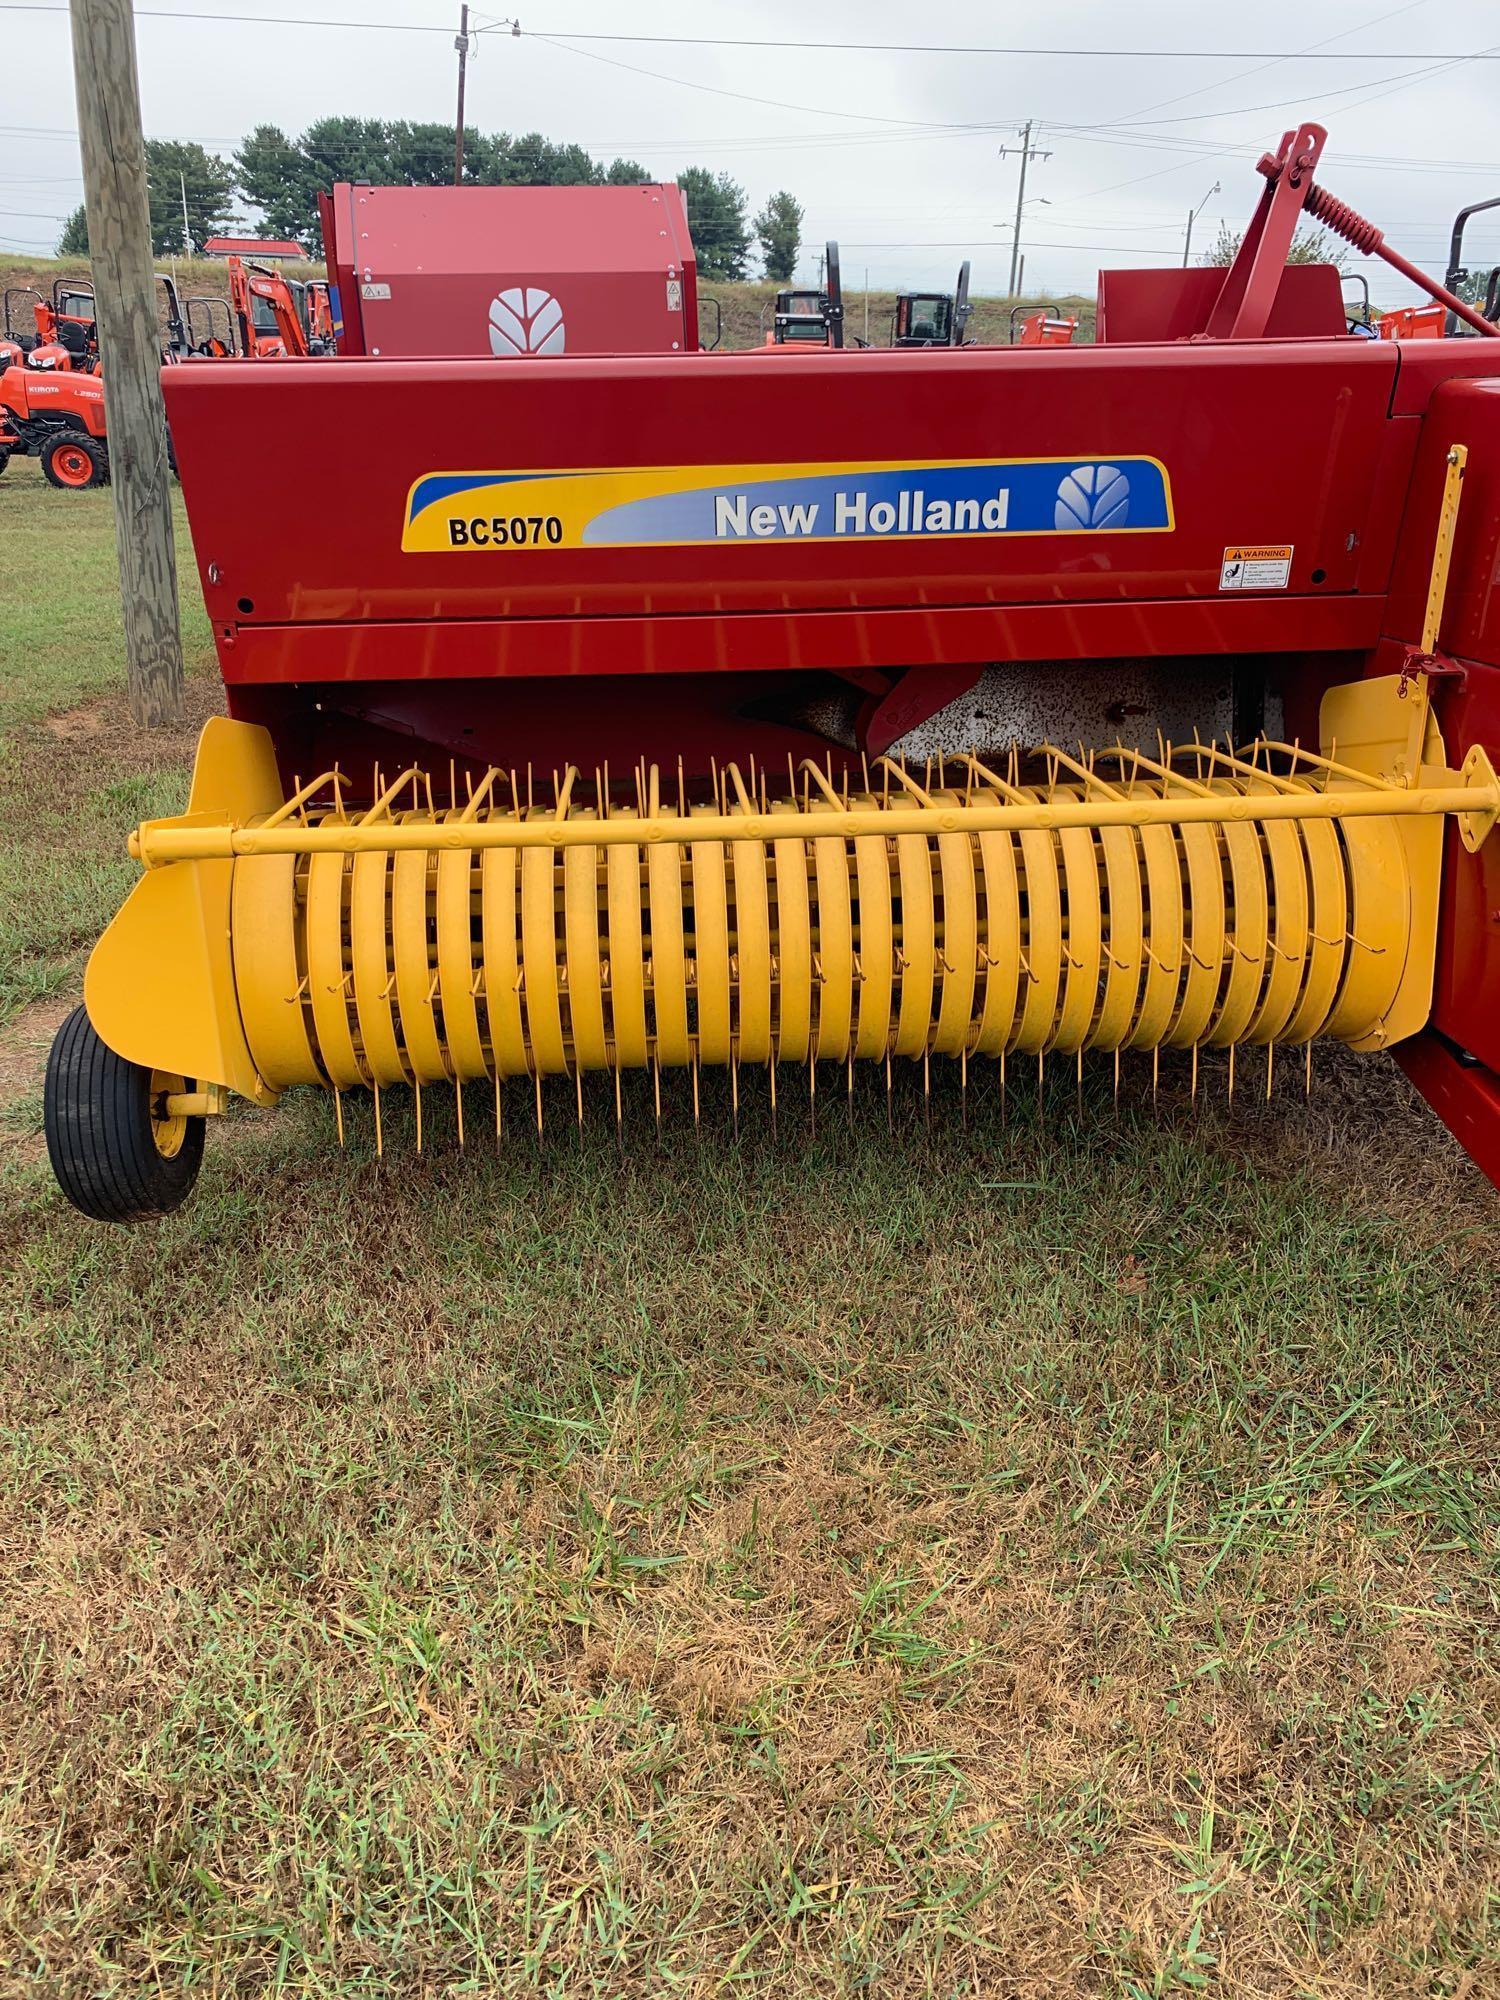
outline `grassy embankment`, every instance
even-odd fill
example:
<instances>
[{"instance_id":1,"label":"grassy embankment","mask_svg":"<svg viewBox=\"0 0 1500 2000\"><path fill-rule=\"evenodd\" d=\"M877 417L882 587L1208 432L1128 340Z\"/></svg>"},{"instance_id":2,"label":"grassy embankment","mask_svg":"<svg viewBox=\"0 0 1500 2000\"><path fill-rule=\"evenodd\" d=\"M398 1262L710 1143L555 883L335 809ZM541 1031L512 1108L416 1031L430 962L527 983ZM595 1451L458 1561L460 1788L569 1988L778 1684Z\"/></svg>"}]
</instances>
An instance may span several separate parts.
<instances>
[{"instance_id":1,"label":"grassy embankment","mask_svg":"<svg viewBox=\"0 0 1500 2000\"><path fill-rule=\"evenodd\" d=\"M700 298L717 298L723 314L724 345L733 349L759 345L770 323L776 287L763 283L731 284L705 280L700 281ZM1042 305L1070 314L1080 321L1076 339L1092 339L1094 299L1037 295L1020 302L1002 298L975 299L969 337L986 342L1005 342L1009 336L1012 303L1032 309ZM850 330L877 345L887 345L895 300L894 291L871 291L866 311L866 294L845 288L846 322ZM0 286L36 286L47 293L58 276L88 277L86 259L39 260L0 255ZM227 296L226 267L218 260L164 260L162 268L174 271L183 301L195 296ZM287 275L302 279L327 277L323 264L284 265ZM712 316L706 312L701 320L705 337L711 336ZM941 280L938 288L956 281L957 261L952 274Z\"/></svg>"}]
</instances>

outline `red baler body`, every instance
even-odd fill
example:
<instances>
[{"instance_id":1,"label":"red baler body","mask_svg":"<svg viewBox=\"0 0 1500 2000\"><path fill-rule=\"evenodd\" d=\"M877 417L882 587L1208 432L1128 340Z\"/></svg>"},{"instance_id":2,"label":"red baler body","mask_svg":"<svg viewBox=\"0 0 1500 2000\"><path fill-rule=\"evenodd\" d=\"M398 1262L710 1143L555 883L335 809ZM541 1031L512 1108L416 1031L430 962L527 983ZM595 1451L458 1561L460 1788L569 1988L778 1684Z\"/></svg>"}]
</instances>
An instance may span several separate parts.
<instances>
[{"instance_id":1,"label":"red baler body","mask_svg":"<svg viewBox=\"0 0 1500 2000\"><path fill-rule=\"evenodd\" d=\"M856 768L867 739L818 732L807 698L841 688L920 720L998 663L1063 688L1071 671L1221 662L1278 701L1288 735L1316 741L1319 697L1333 684L1408 669L1419 645L1448 451L1466 444L1470 471L1438 645L1450 666L1431 688L1452 766L1476 743L1500 762L1500 341L1374 342L1347 334L1334 270L1282 267L1277 228L1288 240L1303 198L1281 174L1233 271L1112 273L1101 279L1097 346L941 350L690 353L692 262L673 189L618 190L630 214L659 216L663 249L636 327L578 278L565 352L496 365L484 318L500 279L562 292L574 283L535 246L464 252L381 223L385 279L364 279L358 212L431 192L337 189L330 254L345 301L344 351L369 358L168 370L167 405L231 714L270 728L284 779L359 757L479 774L493 764L630 768L644 756L698 775L747 754L784 769L787 754ZM1500 839L1470 855L1449 826L1432 1027L1402 1051L1409 1071L1494 1177L1500 1167ZM965 485L995 501L984 532L928 532L930 496ZM280 436L338 475L322 489L287 483L275 454L235 450L237 440ZM1114 490L1130 489L1116 513L1075 523L1068 494ZM681 328L659 338L666 269L685 277ZM388 283L351 326L349 286ZM389 358L421 346L468 350L470 358ZM884 528L869 496L902 489ZM568 495L593 496L573 521Z\"/></svg>"},{"instance_id":2,"label":"red baler body","mask_svg":"<svg viewBox=\"0 0 1500 2000\"><path fill-rule=\"evenodd\" d=\"M321 204L329 277L338 301L336 328L340 354L391 357L433 355L529 356L528 339L547 353L680 352L698 347L695 261L682 196L674 184L609 187L391 187L338 183Z\"/></svg>"}]
</instances>

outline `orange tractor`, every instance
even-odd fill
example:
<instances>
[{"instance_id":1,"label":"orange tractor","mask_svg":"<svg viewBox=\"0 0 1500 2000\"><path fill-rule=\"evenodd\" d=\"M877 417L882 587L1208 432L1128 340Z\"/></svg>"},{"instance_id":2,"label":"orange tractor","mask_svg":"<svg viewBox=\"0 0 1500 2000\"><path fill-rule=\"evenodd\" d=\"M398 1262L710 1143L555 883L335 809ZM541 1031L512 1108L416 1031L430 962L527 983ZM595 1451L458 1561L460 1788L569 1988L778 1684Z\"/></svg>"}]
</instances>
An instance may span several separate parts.
<instances>
[{"instance_id":1,"label":"orange tractor","mask_svg":"<svg viewBox=\"0 0 1500 2000\"><path fill-rule=\"evenodd\" d=\"M45 478L54 486L77 490L107 483L109 467L103 381L97 372L41 369L11 365L0 376L0 472L14 454L38 457Z\"/></svg>"},{"instance_id":2,"label":"orange tractor","mask_svg":"<svg viewBox=\"0 0 1500 2000\"><path fill-rule=\"evenodd\" d=\"M87 369L97 366L97 337L93 288L88 284L59 278L53 285L50 305L35 287L8 288L3 295L3 333L0 337L0 369L17 364L43 369ZM33 325L25 326L28 309Z\"/></svg>"},{"instance_id":3,"label":"orange tractor","mask_svg":"<svg viewBox=\"0 0 1500 2000\"><path fill-rule=\"evenodd\" d=\"M35 290L7 292L4 303L5 335L0 352L0 472L14 454L38 457L45 478L54 486L77 491L107 483L109 470L104 383L101 375L93 288L86 283L62 279L54 283L50 305ZM164 361L179 361L190 349L176 284L169 276L158 273ZM28 296L33 300L34 336L16 332L16 299Z\"/></svg>"}]
</instances>

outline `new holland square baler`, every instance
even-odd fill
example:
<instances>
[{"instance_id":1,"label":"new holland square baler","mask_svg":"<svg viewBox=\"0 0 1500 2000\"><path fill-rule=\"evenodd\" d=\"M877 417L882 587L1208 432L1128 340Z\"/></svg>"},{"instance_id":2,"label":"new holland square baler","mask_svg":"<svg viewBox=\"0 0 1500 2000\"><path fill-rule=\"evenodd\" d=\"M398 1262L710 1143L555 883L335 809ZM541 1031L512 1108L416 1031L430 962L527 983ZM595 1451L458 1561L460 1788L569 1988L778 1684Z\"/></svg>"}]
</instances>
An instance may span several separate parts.
<instances>
[{"instance_id":1,"label":"new holland square baler","mask_svg":"<svg viewBox=\"0 0 1500 2000\"><path fill-rule=\"evenodd\" d=\"M1492 1178L1500 1168L1500 607L1500 340L1465 306L1475 336L1403 345L1348 333L1335 269L1284 264L1303 212L1383 255L1381 235L1314 184L1322 131L1306 125L1264 161L1261 204L1234 267L1103 274L1095 345L1053 348L222 362L167 371L168 412L230 715L205 727L186 811L132 837L143 876L90 959L83 1007L61 1031L49 1069L46 1130L63 1188L88 1213L117 1220L173 1206L195 1177L205 1123L235 1092L264 1105L298 1084L370 1098L401 1088L453 1098L460 1143L588 1098L620 1106L622 1072L700 1072L818 1077L946 1057L998 1090L1007 1063L1157 1061L1159 1051L1225 1050L1269 1085L1274 1055L1327 1038L1396 1055ZM286 478L283 442L320 478Z\"/></svg>"}]
</instances>

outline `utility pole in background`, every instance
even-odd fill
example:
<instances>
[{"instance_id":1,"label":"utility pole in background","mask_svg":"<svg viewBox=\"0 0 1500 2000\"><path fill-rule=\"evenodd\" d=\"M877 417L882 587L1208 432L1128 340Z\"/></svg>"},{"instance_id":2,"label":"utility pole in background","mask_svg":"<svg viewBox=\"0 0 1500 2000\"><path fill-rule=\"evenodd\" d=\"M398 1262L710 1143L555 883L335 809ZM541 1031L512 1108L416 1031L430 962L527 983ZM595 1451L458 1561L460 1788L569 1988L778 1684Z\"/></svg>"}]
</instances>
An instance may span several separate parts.
<instances>
[{"instance_id":1,"label":"utility pole in background","mask_svg":"<svg viewBox=\"0 0 1500 2000\"><path fill-rule=\"evenodd\" d=\"M463 166L466 64L470 44L468 30L469 8L466 0L461 7L460 31L453 44L458 56L458 76L454 168L454 186L462 183Z\"/></svg>"},{"instance_id":2,"label":"utility pole in background","mask_svg":"<svg viewBox=\"0 0 1500 2000\"><path fill-rule=\"evenodd\" d=\"M69 0L85 200L102 372L108 384L108 442L131 716L142 727L161 728L181 721L183 702L183 671L153 258L131 0Z\"/></svg>"},{"instance_id":3,"label":"utility pole in background","mask_svg":"<svg viewBox=\"0 0 1500 2000\"><path fill-rule=\"evenodd\" d=\"M193 250L185 185L185 175L180 172L179 177L181 196L184 239L184 257L190 259Z\"/></svg>"},{"instance_id":4,"label":"utility pole in background","mask_svg":"<svg viewBox=\"0 0 1500 2000\"><path fill-rule=\"evenodd\" d=\"M1051 158L1051 152L1033 148L1031 144L1033 121L1027 120L1024 126L1020 148L1001 147L998 154L1002 159L1014 153L1019 153L1020 169L1009 283L1009 296L1016 297L1018 282L1018 266L1020 258L1020 239L1028 163L1033 158Z\"/></svg>"},{"instance_id":5,"label":"utility pole in background","mask_svg":"<svg viewBox=\"0 0 1500 2000\"><path fill-rule=\"evenodd\" d=\"M1217 180L1195 209L1190 210L1188 215L1182 264L1184 269L1188 266L1193 229L1197 218L1212 197L1221 192L1220 184Z\"/></svg>"}]
</instances>

